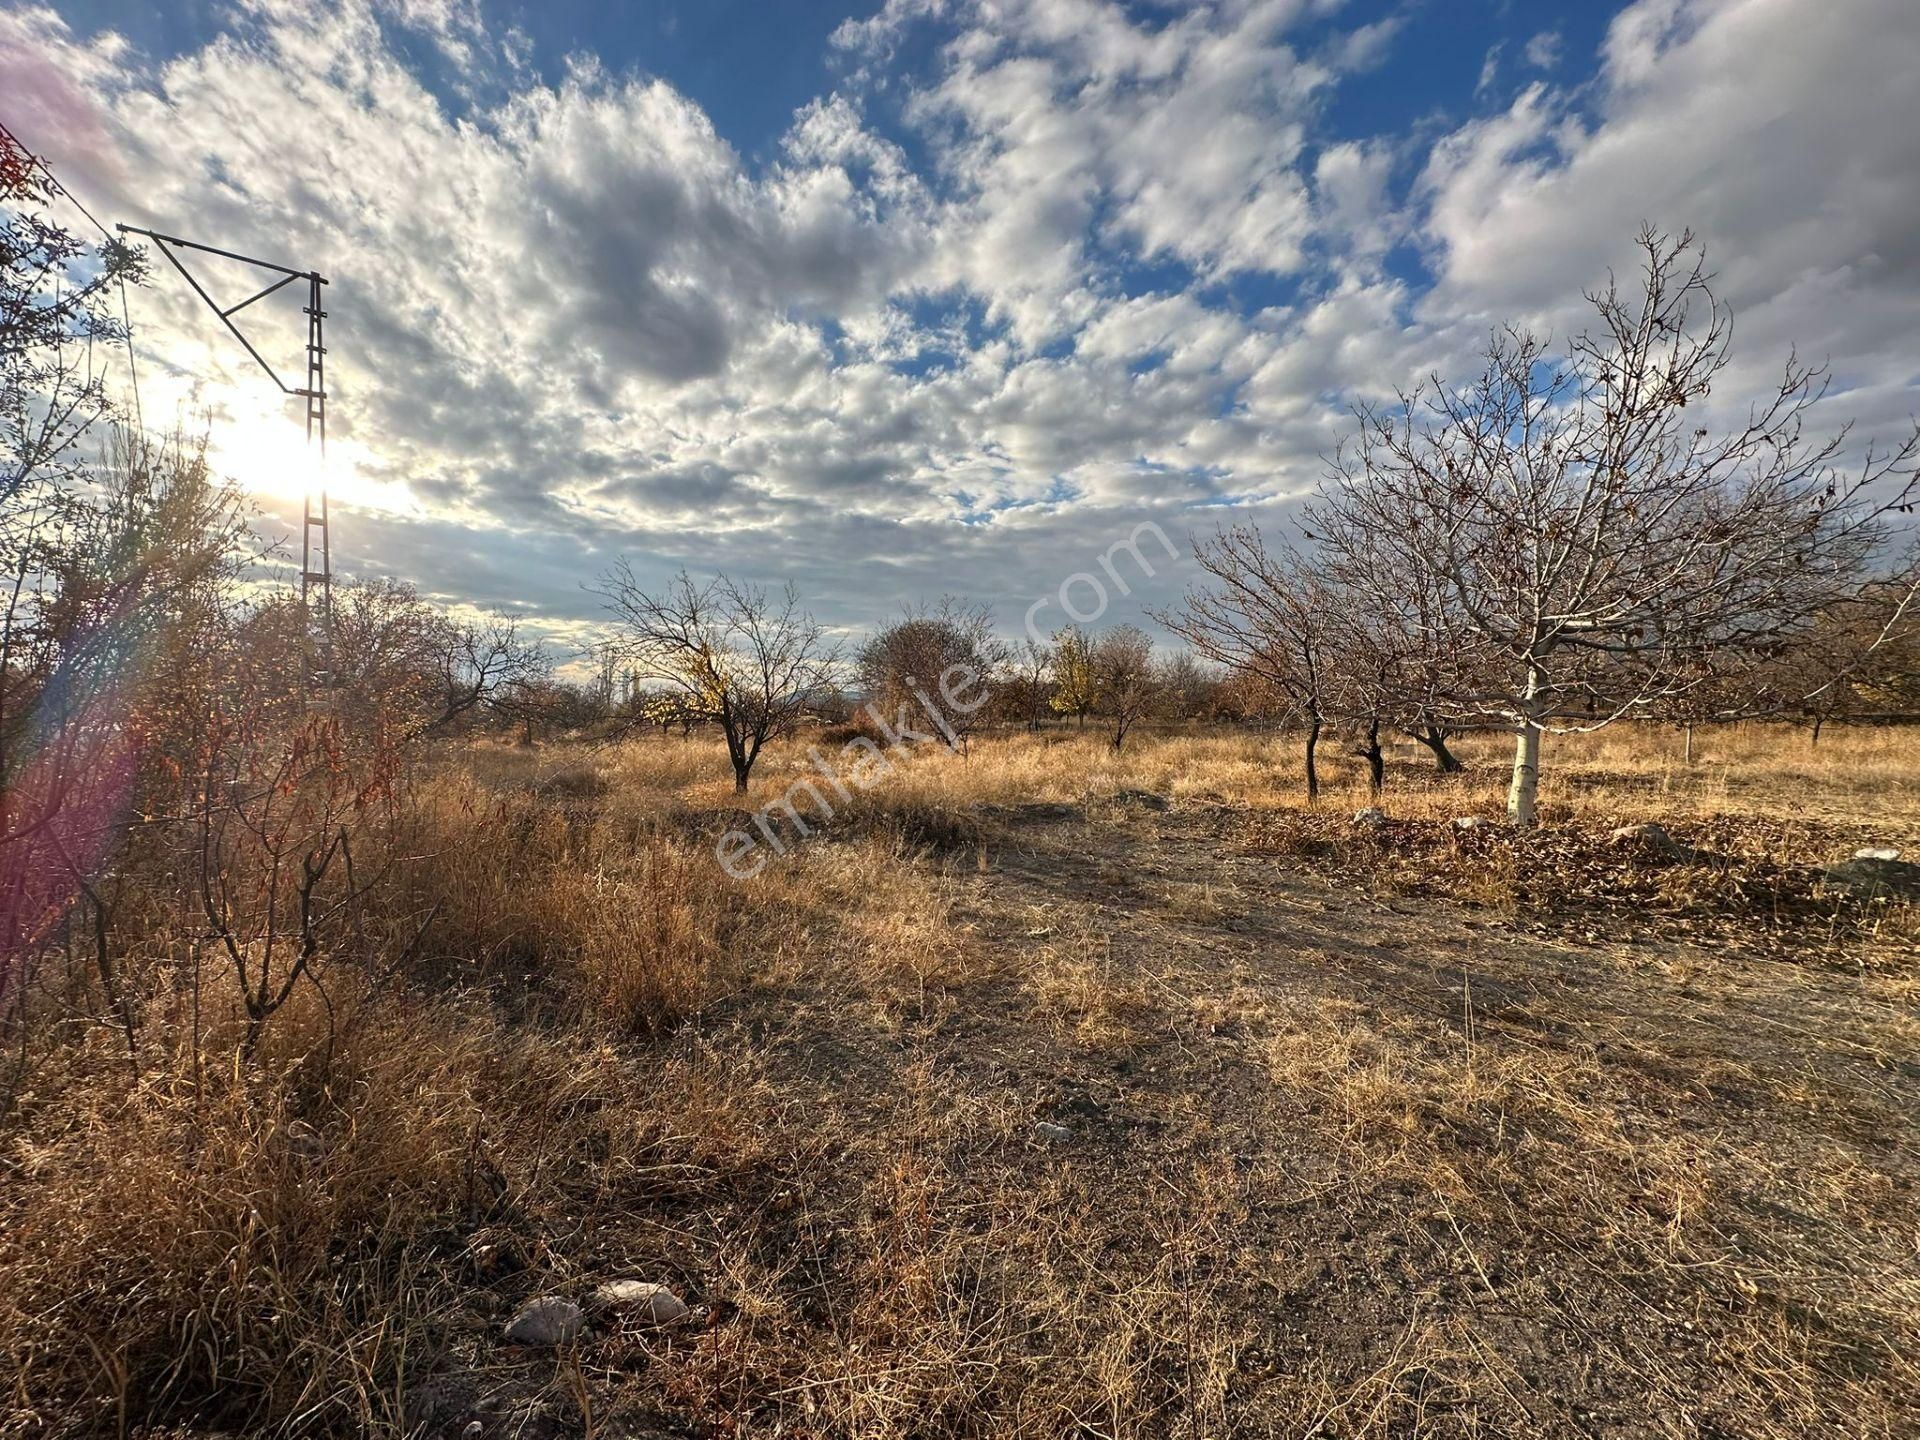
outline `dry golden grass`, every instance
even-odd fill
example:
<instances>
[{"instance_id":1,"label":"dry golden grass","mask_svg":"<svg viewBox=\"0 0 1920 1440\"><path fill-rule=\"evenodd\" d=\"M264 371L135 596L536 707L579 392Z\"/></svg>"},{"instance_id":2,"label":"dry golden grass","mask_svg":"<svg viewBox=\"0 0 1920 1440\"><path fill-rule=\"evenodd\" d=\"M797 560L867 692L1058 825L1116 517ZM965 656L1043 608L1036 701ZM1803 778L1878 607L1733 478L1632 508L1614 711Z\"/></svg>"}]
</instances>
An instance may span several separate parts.
<instances>
[{"instance_id":1,"label":"dry golden grass","mask_svg":"<svg viewBox=\"0 0 1920 1440\"><path fill-rule=\"evenodd\" d=\"M1543 799L1549 818L1617 822L1735 816L1871 830L1895 843L1920 843L1920 733L1897 727L1830 728L1815 746L1801 727L1752 723L1700 729L1691 765L1684 758L1684 736L1669 727L1621 724L1590 735L1551 736L1544 742ZM1127 789L1149 790L1174 800L1265 808L1304 808L1299 736L1282 732L1141 733L1117 756L1096 731L1055 730L982 736L966 758L926 745L899 757L895 773L864 800L887 806L1085 804ZM1436 775L1425 749L1410 739L1388 739L1389 784L1383 801L1392 814L1419 817L1503 814L1512 741L1495 733L1458 736L1452 746L1469 767L1463 776ZM591 756L614 796L644 807L670 801L693 808L735 805L718 743L697 735L611 745ZM482 753L479 772L491 784L550 785L583 762L574 756L500 746ZM1332 735L1321 744L1322 808L1337 811L1371 803L1361 763ZM807 754L819 742L804 738L769 748L755 777L749 809L812 772Z\"/></svg>"},{"instance_id":2,"label":"dry golden grass","mask_svg":"<svg viewBox=\"0 0 1920 1440\"><path fill-rule=\"evenodd\" d=\"M0 1111L0 1436L172 1433L857 1436L1901 1436L1920 1426L1915 969L1885 936L1833 932L1811 965L1726 877L1821 860L1860 835L1911 842L1920 823L1920 770L1898 732L1746 729L1701 733L1691 768L1672 732L1629 730L1549 745L1554 845L1621 819L1652 818L1723 841L1741 865L1712 880L1647 869L1644 904L1723 918L1709 935L1608 929L1599 900L1562 887L1551 926L1510 895L1540 867L1504 840L1473 860L1438 821L1498 808L1493 739L1464 741L1474 772L1444 781L1398 752L1384 804L1414 845L1355 831L1363 777L1337 755L1320 814L1305 814L1293 741L1266 736L1146 736L1116 757L1094 735L987 736L967 759L927 750L747 882L726 879L711 850L736 801L716 746L671 737L600 747L474 747L417 784L371 930L425 936L399 975L324 964L245 1056L232 983L151 873L123 911L141 1049L132 1061L85 966L44 970ZM558 1351L504 1345L500 1326L523 1300L628 1275L665 1281L698 1307L688 1324L658 1332L600 1326ZM807 761L804 744L770 752L748 805L776 796Z\"/></svg>"},{"instance_id":3,"label":"dry golden grass","mask_svg":"<svg viewBox=\"0 0 1920 1440\"><path fill-rule=\"evenodd\" d=\"M1125 1049L1139 1044L1157 1012L1151 994L1115 963L1109 937L1082 920L1059 928L1049 925L1029 930L1028 937L1039 942L1032 950L1027 985L1038 1014L1044 1017L1052 1032L1066 1042L1079 1047Z\"/></svg>"},{"instance_id":4,"label":"dry golden grass","mask_svg":"<svg viewBox=\"0 0 1920 1440\"><path fill-rule=\"evenodd\" d=\"M1543 799L1557 819L1671 819L1725 814L1791 821L1819 821L1884 830L1895 843L1920 841L1920 732L1896 728L1828 730L1814 747L1803 730L1776 725L1748 724L1704 729L1696 734L1694 762L1684 763L1684 739L1668 728L1622 724L1594 734L1549 737L1545 742ZM1283 734L1145 735L1116 757L1099 736L1052 731L1040 737L990 736L977 744L971 761L928 750L905 780L918 794L955 803L1079 802L1130 787L1175 798L1260 807L1304 807L1299 737ZM1388 744L1391 776L1384 801L1392 813L1416 816L1503 815L1512 741L1490 734L1459 737L1453 747L1470 769L1460 776L1437 776L1423 747L1405 738ZM1335 810L1369 804L1363 765L1331 738L1322 744L1323 808Z\"/></svg>"}]
</instances>

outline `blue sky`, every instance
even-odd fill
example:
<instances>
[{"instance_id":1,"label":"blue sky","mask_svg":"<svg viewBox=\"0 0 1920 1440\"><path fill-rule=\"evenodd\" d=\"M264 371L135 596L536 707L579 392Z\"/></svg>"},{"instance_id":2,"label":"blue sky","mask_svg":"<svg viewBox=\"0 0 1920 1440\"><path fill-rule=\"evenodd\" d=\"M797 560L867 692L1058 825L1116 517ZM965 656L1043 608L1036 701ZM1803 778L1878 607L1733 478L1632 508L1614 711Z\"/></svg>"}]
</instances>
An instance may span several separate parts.
<instances>
[{"instance_id":1,"label":"blue sky","mask_svg":"<svg viewBox=\"0 0 1920 1440\"><path fill-rule=\"evenodd\" d=\"M949 590L993 604L1005 627L1144 521L1180 540L1227 517L1282 521L1362 403L1468 370L1491 325L1511 321L1567 334L1642 222L1700 232L1739 326L1728 413L1795 348L1830 360L1861 434L1893 434L1920 404L1920 101L1920 9L1906 0L1640 0L1618 5L1475 0L1220 0L1199 6L1079 0L886 0L886 4L498 5L465 0L73 2L0 9L0 108L99 212L326 269L331 288L340 561L348 572L400 574L447 601L514 608L565 645L590 636L597 610L584 582L619 553L653 576L681 567L795 582L826 619L854 630ZM179 286L156 282L136 302L147 410L210 429L216 454L283 524L303 479L289 420ZM1177 564L1117 597L1106 620L1135 620L1183 583ZM255 323L297 355L299 317L262 308Z\"/></svg>"},{"instance_id":2,"label":"blue sky","mask_svg":"<svg viewBox=\"0 0 1920 1440\"><path fill-rule=\"evenodd\" d=\"M591 54L610 70L662 76L701 106L724 137L749 157L763 157L777 144L797 109L833 87L844 73L830 40L846 20L870 17L878 7L802 0L608 4L588 0L556 0L538 5L486 4L485 23L493 30L519 29L530 38L534 68L550 82L561 79L568 56ZM1341 91L1329 108L1330 133L1355 137L1400 130L1449 114L1462 117L1510 92L1525 71L1524 46L1538 34L1558 35L1570 63L1588 67L1617 6L1561 0L1428 0L1414 5L1375 0L1308 17L1298 33L1330 35L1354 24L1393 18L1402 25L1399 42L1387 48L1378 67ZM135 0L78 0L58 10L78 33L118 32L156 59L197 50L230 26L235 7L213 0L156 5ZM938 35L931 27L901 56L900 75L926 64ZM1475 95L1486 57L1499 47L1506 83ZM1144 25L1162 22L1175 6L1135 3L1121 8ZM449 106L464 108L456 90L440 88ZM421 62L432 65L431 44L414 47Z\"/></svg>"}]
</instances>

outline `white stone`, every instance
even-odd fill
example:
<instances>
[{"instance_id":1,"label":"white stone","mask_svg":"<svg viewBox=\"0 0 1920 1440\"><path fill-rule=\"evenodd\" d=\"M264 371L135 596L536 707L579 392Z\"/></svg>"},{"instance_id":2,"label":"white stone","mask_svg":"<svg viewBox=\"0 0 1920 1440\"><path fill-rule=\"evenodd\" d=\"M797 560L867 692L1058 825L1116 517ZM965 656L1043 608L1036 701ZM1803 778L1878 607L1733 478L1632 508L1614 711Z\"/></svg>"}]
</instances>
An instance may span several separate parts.
<instances>
[{"instance_id":1,"label":"white stone","mask_svg":"<svg viewBox=\"0 0 1920 1440\"><path fill-rule=\"evenodd\" d=\"M572 1301L560 1296L543 1296L529 1302L516 1312L505 1328L505 1339L514 1344L556 1346L570 1343L581 1334L584 1317L581 1307Z\"/></svg>"},{"instance_id":2,"label":"white stone","mask_svg":"<svg viewBox=\"0 0 1920 1440\"><path fill-rule=\"evenodd\" d=\"M1034 1133L1041 1140L1054 1144L1066 1143L1074 1138L1074 1132L1070 1127L1049 1121L1038 1121L1034 1126Z\"/></svg>"},{"instance_id":3,"label":"white stone","mask_svg":"<svg viewBox=\"0 0 1920 1440\"><path fill-rule=\"evenodd\" d=\"M1356 811L1353 817L1355 823L1371 825L1385 823L1388 818L1386 814L1379 806L1369 806Z\"/></svg>"},{"instance_id":4,"label":"white stone","mask_svg":"<svg viewBox=\"0 0 1920 1440\"><path fill-rule=\"evenodd\" d=\"M632 1279L604 1282L590 1294L589 1303L594 1309L615 1312L622 1316L655 1325L668 1325L684 1319L690 1314L688 1306L665 1285Z\"/></svg>"},{"instance_id":5,"label":"white stone","mask_svg":"<svg viewBox=\"0 0 1920 1440\"><path fill-rule=\"evenodd\" d=\"M1901 857L1902 851L1899 847L1882 845L1862 847L1854 852L1852 858L1858 860L1898 861Z\"/></svg>"},{"instance_id":6,"label":"white stone","mask_svg":"<svg viewBox=\"0 0 1920 1440\"><path fill-rule=\"evenodd\" d=\"M1478 815L1454 817L1452 824L1454 829L1462 831L1470 831L1490 828L1493 822L1486 817Z\"/></svg>"},{"instance_id":7,"label":"white stone","mask_svg":"<svg viewBox=\"0 0 1920 1440\"><path fill-rule=\"evenodd\" d=\"M1671 859L1690 859L1695 857L1691 848L1674 839L1664 827L1653 821L1618 827L1609 834L1610 842L1616 845L1633 847L1647 853Z\"/></svg>"}]
</instances>

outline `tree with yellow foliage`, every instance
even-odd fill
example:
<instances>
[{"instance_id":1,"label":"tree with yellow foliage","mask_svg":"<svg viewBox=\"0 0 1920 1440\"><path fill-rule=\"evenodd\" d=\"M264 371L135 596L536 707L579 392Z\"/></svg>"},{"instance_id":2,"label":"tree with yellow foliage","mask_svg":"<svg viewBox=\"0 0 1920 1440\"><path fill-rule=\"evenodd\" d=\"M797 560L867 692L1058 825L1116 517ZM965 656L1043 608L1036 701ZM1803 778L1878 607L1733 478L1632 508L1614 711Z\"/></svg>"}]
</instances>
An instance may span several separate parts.
<instances>
[{"instance_id":1,"label":"tree with yellow foliage","mask_svg":"<svg viewBox=\"0 0 1920 1440\"><path fill-rule=\"evenodd\" d=\"M1097 697L1093 646L1088 634L1077 626L1067 625L1052 635L1052 671L1054 687L1048 706L1057 714L1075 716L1082 729Z\"/></svg>"}]
</instances>

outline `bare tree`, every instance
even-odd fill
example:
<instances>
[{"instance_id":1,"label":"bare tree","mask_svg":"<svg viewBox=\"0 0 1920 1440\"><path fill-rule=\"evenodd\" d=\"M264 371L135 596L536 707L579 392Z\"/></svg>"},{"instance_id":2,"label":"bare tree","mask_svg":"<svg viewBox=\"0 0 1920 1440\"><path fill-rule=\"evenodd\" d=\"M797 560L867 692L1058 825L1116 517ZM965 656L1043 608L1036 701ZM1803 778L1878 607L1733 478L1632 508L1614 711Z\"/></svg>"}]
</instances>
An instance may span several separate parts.
<instances>
[{"instance_id":1,"label":"bare tree","mask_svg":"<svg viewBox=\"0 0 1920 1440\"><path fill-rule=\"evenodd\" d=\"M464 718L514 697L521 689L545 681L552 662L537 645L523 639L513 618L496 614L462 622L422 597L411 584L382 577L341 587L334 606L336 694L360 724L396 725L401 738L428 736L448 730Z\"/></svg>"},{"instance_id":2,"label":"bare tree","mask_svg":"<svg viewBox=\"0 0 1920 1440\"><path fill-rule=\"evenodd\" d=\"M1159 682L1170 717L1184 723L1203 719L1212 708L1219 685L1219 676L1191 652L1181 651L1163 661L1159 668Z\"/></svg>"},{"instance_id":3,"label":"bare tree","mask_svg":"<svg viewBox=\"0 0 1920 1440\"><path fill-rule=\"evenodd\" d=\"M1009 659L1007 684L1003 688L1008 695L1008 718L1016 719L1030 732L1039 730L1047 709L1048 691L1047 683L1053 663L1052 647L1028 637L1012 651Z\"/></svg>"},{"instance_id":4,"label":"bare tree","mask_svg":"<svg viewBox=\"0 0 1920 1440\"><path fill-rule=\"evenodd\" d=\"M648 593L625 558L603 576L598 589L620 626L621 638L641 678L656 681L684 696L689 705L722 728L738 794L746 792L753 767L767 741L791 733L816 698L830 689L837 652L821 626L802 609L791 585L774 598L765 589L736 582L723 575L698 585L683 571L657 593Z\"/></svg>"},{"instance_id":5,"label":"bare tree","mask_svg":"<svg viewBox=\"0 0 1920 1440\"><path fill-rule=\"evenodd\" d=\"M1343 720L1357 738L1352 752L1367 762L1371 790L1378 795L1384 780L1383 729L1397 729L1426 746L1442 774L1464 769L1447 744L1444 697L1461 684L1469 658L1454 649L1443 622L1444 600L1430 576L1406 574L1397 555L1360 534L1344 549L1324 548L1315 560L1326 652L1324 702L1329 712Z\"/></svg>"},{"instance_id":6,"label":"bare tree","mask_svg":"<svg viewBox=\"0 0 1920 1440\"><path fill-rule=\"evenodd\" d=\"M336 586L333 601L333 701L356 727L391 723L405 732L424 733L438 713L442 696L441 657L450 640L451 627L443 613L427 603L409 583L381 577ZM298 625L297 612L288 616L289 624Z\"/></svg>"},{"instance_id":7,"label":"bare tree","mask_svg":"<svg viewBox=\"0 0 1920 1440\"><path fill-rule=\"evenodd\" d=\"M1406 701L1406 632L1396 625L1392 616L1369 605L1359 592L1331 581L1322 590L1329 641L1324 701L1326 708L1348 726L1352 737L1349 753L1367 762L1370 793L1377 799L1384 784L1384 752L1381 737L1383 725L1393 723Z\"/></svg>"},{"instance_id":8,"label":"bare tree","mask_svg":"<svg viewBox=\"0 0 1920 1440\"><path fill-rule=\"evenodd\" d=\"M1611 284L1591 296L1599 326L1557 357L1544 339L1508 329L1490 344L1483 373L1464 389L1434 382L1390 411L1363 410L1359 433L1338 455L1322 500L1309 508L1310 526L1335 556L1359 555L1440 601L1428 623L1453 661L1443 700L1454 717L1508 724L1518 736L1508 810L1517 826L1535 823L1541 735L1596 729L1624 716L1656 716L1710 676L1767 647L1789 648L1806 639L1820 614L1857 596L1872 580L1891 508L1908 502L1920 432L1889 453L1869 450L1843 475L1847 433L1809 438L1805 422L1826 388L1824 372L1789 358L1778 386L1751 406L1744 423L1716 432L1701 413L1728 360L1729 324L1690 235L1672 241L1647 230L1640 238L1645 270L1638 295Z\"/></svg>"},{"instance_id":9,"label":"bare tree","mask_svg":"<svg viewBox=\"0 0 1920 1440\"><path fill-rule=\"evenodd\" d=\"M1218 684L1207 715L1210 720L1237 725L1271 726L1285 721L1292 713L1290 702L1267 681L1258 675L1238 670L1226 670Z\"/></svg>"},{"instance_id":10,"label":"bare tree","mask_svg":"<svg viewBox=\"0 0 1920 1440\"><path fill-rule=\"evenodd\" d=\"M1766 650L1742 673L1717 676L1681 717L1684 723L1707 723L1767 714L1791 713L1810 722L1810 742L1816 745L1826 724L1851 718L1906 719L1920 713L1920 545L1913 547L1904 563L1846 602L1821 612L1800 644Z\"/></svg>"},{"instance_id":11,"label":"bare tree","mask_svg":"<svg viewBox=\"0 0 1920 1440\"><path fill-rule=\"evenodd\" d=\"M179 838L193 852L190 864L207 936L226 956L245 1007L244 1053L252 1056L265 1025L305 979L326 994L320 971L377 878L355 864L356 837L366 834L376 851L389 855L398 812L391 802L400 757L392 743L344 736L339 717L316 711L262 745L261 717L241 688L220 698L208 717L212 746L198 785L190 831Z\"/></svg>"},{"instance_id":12,"label":"bare tree","mask_svg":"<svg viewBox=\"0 0 1920 1440\"><path fill-rule=\"evenodd\" d=\"M436 645L435 659L440 692L438 712L425 728L429 732L443 729L481 705L513 707L514 718L524 718L530 707L529 693L542 687L550 677L551 661L537 645L523 640L514 618L495 612L468 623L447 621Z\"/></svg>"},{"instance_id":13,"label":"bare tree","mask_svg":"<svg viewBox=\"0 0 1920 1440\"><path fill-rule=\"evenodd\" d=\"M954 748L964 750L985 717L986 686L1007 659L1008 647L995 636L991 608L946 596L932 611L919 607L873 636L859 648L855 676L871 701L900 724L940 738Z\"/></svg>"},{"instance_id":14,"label":"bare tree","mask_svg":"<svg viewBox=\"0 0 1920 1440\"><path fill-rule=\"evenodd\" d=\"M1131 625L1119 625L1104 632L1091 649L1091 667L1095 708L1107 721L1112 733L1111 747L1119 752L1133 726L1150 713L1162 694L1153 662L1151 641L1145 633Z\"/></svg>"},{"instance_id":15,"label":"bare tree","mask_svg":"<svg viewBox=\"0 0 1920 1440\"><path fill-rule=\"evenodd\" d=\"M1154 614L1155 619L1186 641L1198 655L1254 680L1284 698L1290 710L1305 722L1305 780L1310 802L1319 796L1317 748L1331 711L1335 678L1332 662L1337 636L1332 592L1326 576L1291 543L1270 551L1257 527L1237 524L1194 544L1194 558L1212 581L1191 586L1179 611Z\"/></svg>"},{"instance_id":16,"label":"bare tree","mask_svg":"<svg viewBox=\"0 0 1920 1440\"><path fill-rule=\"evenodd\" d=\"M126 331L106 302L114 286L142 281L146 268L140 251L114 241L93 250L41 212L54 201L53 186L37 158L0 129L0 529L11 529L59 483L72 478L85 462L80 442L94 423L114 413L106 387L106 363Z\"/></svg>"}]
</instances>

